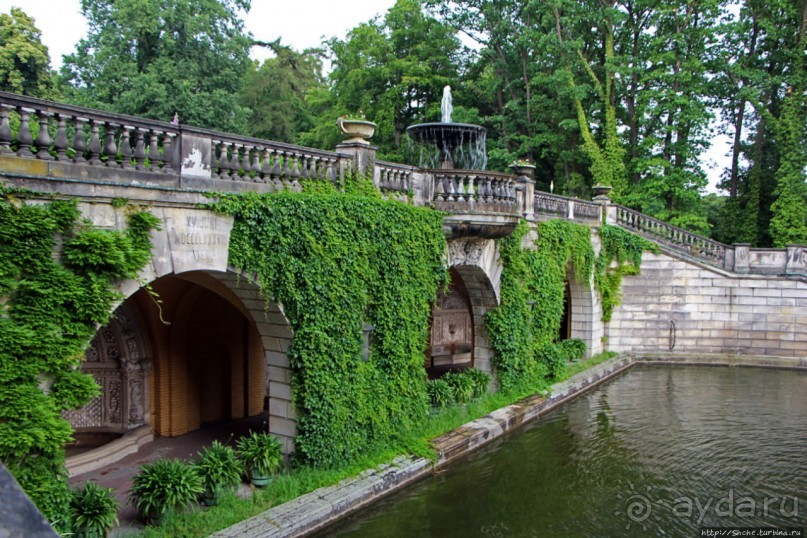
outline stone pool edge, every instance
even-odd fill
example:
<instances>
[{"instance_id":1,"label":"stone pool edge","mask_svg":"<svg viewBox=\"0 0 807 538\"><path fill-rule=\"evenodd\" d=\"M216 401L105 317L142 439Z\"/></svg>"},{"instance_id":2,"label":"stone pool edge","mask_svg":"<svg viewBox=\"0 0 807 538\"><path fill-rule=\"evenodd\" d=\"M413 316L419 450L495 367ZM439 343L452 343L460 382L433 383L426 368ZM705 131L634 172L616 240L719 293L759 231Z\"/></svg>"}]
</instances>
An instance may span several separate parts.
<instances>
[{"instance_id":1,"label":"stone pool edge","mask_svg":"<svg viewBox=\"0 0 807 538\"><path fill-rule=\"evenodd\" d=\"M337 484L316 490L211 535L218 538L253 537L302 537L320 531L339 520L419 479L437 471L507 433L544 414L575 397L639 364L656 364L783 368L807 370L807 358L736 355L730 354L633 353L625 353L586 370L562 382L552 385L550 394L530 396L435 438L432 443L439 457L434 463L426 459L401 456L389 463L363 472L358 476L346 479Z\"/></svg>"},{"instance_id":2,"label":"stone pool edge","mask_svg":"<svg viewBox=\"0 0 807 538\"><path fill-rule=\"evenodd\" d=\"M551 387L549 396L533 395L491 413L435 438L432 443L439 456L434 462L427 459L399 456L389 463L366 471L333 485L310 492L211 535L218 538L253 537L302 537L315 533L368 505L444 467L457 459L467 455L506 433L512 431L589 389L623 372L635 364L635 357L620 355L593 367Z\"/></svg>"}]
</instances>

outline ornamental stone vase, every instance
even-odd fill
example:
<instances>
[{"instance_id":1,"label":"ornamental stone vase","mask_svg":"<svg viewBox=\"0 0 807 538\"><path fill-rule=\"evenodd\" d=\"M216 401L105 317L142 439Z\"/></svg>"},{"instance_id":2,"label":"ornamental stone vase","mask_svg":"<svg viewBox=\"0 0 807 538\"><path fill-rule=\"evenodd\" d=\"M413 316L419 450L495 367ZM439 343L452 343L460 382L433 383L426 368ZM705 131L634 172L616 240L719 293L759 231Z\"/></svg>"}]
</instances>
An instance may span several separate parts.
<instances>
[{"instance_id":1,"label":"ornamental stone vase","mask_svg":"<svg viewBox=\"0 0 807 538\"><path fill-rule=\"evenodd\" d=\"M342 133L345 143L355 143L369 145L368 139L373 136L377 125L373 122L364 120L343 118L337 119L337 125Z\"/></svg>"}]
</instances>

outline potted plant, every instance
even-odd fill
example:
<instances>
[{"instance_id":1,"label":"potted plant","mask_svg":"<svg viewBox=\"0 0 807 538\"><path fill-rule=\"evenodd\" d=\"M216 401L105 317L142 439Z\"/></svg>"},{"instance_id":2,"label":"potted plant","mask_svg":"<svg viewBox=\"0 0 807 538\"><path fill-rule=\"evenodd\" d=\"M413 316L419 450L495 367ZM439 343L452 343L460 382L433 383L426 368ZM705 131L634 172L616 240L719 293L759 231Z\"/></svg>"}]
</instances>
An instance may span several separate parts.
<instances>
[{"instance_id":1,"label":"potted plant","mask_svg":"<svg viewBox=\"0 0 807 538\"><path fill-rule=\"evenodd\" d=\"M524 159L520 159L510 165L510 167L517 176L521 177L525 176L531 179L535 178L534 177L535 171L535 165L528 160Z\"/></svg>"},{"instance_id":2,"label":"potted plant","mask_svg":"<svg viewBox=\"0 0 807 538\"><path fill-rule=\"evenodd\" d=\"M363 116L360 118L349 118L345 116L340 117L337 121L337 125L342 133L345 142L351 142L369 145L368 139L373 136L377 126L374 122L368 121Z\"/></svg>"},{"instance_id":3,"label":"potted plant","mask_svg":"<svg viewBox=\"0 0 807 538\"><path fill-rule=\"evenodd\" d=\"M114 496L112 488L104 488L93 482L87 481L82 488L75 488L71 490L70 509L73 527L76 538L100 538L105 537L110 529L118 524L119 505Z\"/></svg>"},{"instance_id":4,"label":"potted plant","mask_svg":"<svg viewBox=\"0 0 807 538\"><path fill-rule=\"evenodd\" d=\"M141 519L150 524L159 525L165 515L183 509L193 502L204 490L203 484L195 469L184 462L176 459L160 459L148 464L141 466L140 472L134 476L129 496L130 502L139 512Z\"/></svg>"},{"instance_id":5,"label":"potted plant","mask_svg":"<svg viewBox=\"0 0 807 538\"><path fill-rule=\"evenodd\" d=\"M202 502L209 507L218 504L221 495L227 491L233 489L239 484L242 473L242 469L235 452L231 447L226 446L217 440L200 452L198 461L193 464L194 469L201 480L204 488L202 496Z\"/></svg>"},{"instance_id":6,"label":"potted plant","mask_svg":"<svg viewBox=\"0 0 807 538\"><path fill-rule=\"evenodd\" d=\"M242 437L237 441L237 454L253 485L260 487L264 487L270 482L273 475L277 473L283 463L282 449L280 441L267 433L251 432L248 436Z\"/></svg>"}]
</instances>

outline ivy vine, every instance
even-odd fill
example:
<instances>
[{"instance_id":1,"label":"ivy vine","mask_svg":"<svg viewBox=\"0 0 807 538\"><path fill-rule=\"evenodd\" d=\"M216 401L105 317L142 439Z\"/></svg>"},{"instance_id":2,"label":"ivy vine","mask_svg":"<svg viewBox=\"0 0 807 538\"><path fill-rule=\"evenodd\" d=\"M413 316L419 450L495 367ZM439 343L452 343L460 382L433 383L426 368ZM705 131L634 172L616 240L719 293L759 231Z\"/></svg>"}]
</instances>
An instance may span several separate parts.
<instances>
[{"instance_id":1,"label":"ivy vine","mask_svg":"<svg viewBox=\"0 0 807 538\"><path fill-rule=\"evenodd\" d=\"M327 466L348 462L370 445L395 438L421 421L429 407L423 364L431 307L439 287L448 283L444 259L446 244L439 212L381 199L375 190L364 188L361 181L342 185L342 192L321 183L304 187L303 193L223 195L214 208L235 217L230 244L230 264L256 277L265 295L281 303L295 335L288 353L293 373L293 392L298 413L296 454L302 461ZM362 360L362 326L367 323L373 326L370 359Z\"/></svg>"},{"instance_id":2,"label":"ivy vine","mask_svg":"<svg viewBox=\"0 0 807 538\"><path fill-rule=\"evenodd\" d=\"M599 236L601 243L601 249L596 262L594 278L595 286L600 296L602 308L602 321L606 322L610 321L614 310L621 302L621 285L623 276L639 274L640 270L643 251L658 252L658 246L639 236L616 226L604 225L599 230Z\"/></svg>"},{"instance_id":3,"label":"ivy vine","mask_svg":"<svg viewBox=\"0 0 807 538\"><path fill-rule=\"evenodd\" d=\"M99 391L94 379L79 370L83 354L98 326L109 321L113 305L122 297L111 287L115 280L133 278L149 259L151 248L150 231L158 226L158 219L146 211L133 211L129 215L126 232L98 229L81 217L75 201L53 200L47 203L33 203L26 201L33 193L0 186L0 458L44 515L60 529L69 528L69 492L64 464L64 447L72 436L72 429L60 412L85 405Z\"/></svg>"},{"instance_id":4,"label":"ivy vine","mask_svg":"<svg viewBox=\"0 0 807 538\"><path fill-rule=\"evenodd\" d=\"M590 228L568 221L554 220L538 224L534 248L523 248L522 244L530 229L523 221L510 236L500 240L500 257L503 268L501 280L501 305L487 314L486 323L492 347L495 351L494 359L501 388L508 391L522 383L541 384L545 378L559 376L565 364L564 355L555 345L563 315L563 300L567 269L571 267L578 282L589 282L595 264Z\"/></svg>"}]
</instances>

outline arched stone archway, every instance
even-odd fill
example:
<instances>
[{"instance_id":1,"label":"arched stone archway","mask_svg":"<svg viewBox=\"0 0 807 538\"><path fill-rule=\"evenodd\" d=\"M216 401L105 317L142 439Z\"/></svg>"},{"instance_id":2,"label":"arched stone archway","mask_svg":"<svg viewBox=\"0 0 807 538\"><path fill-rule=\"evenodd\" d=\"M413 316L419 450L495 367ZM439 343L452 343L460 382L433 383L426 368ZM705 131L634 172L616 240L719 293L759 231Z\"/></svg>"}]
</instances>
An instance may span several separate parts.
<instances>
[{"instance_id":1,"label":"arched stone archway","mask_svg":"<svg viewBox=\"0 0 807 538\"><path fill-rule=\"evenodd\" d=\"M84 408L66 415L74 426L89 431L109 426L97 420L87 420L101 412L104 417L122 405L143 416L140 423L123 424L120 420L115 431L122 432L142 424L149 424L155 435L176 436L197 429L204 424L266 413L267 428L284 442L286 452L291 452L296 431L296 416L291 396L291 372L286 352L293 336L290 327L278 304L264 299L257 286L246 277L233 271L204 270L165 275L132 293L117 310L114 319L97 334L83 368L97 377L102 387L102 395ZM133 360L107 360L122 355L114 349L132 349L142 373L140 381L130 375L128 391L123 366ZM104 357L103 367L99 370L95 356ZM130 404L132 394L139 397L140 405ZM118 405L119 393L131 396ZM138 340L132 344L127 334L138 335Z\"/></svg>"},{"instance_id":2,"label":"arched stone archway","mask_svg":"<svg viewBox=\"0 0 807 538\"><path fill-rule=\"evenodd\" d=\"M567 274L567 278L570 308L569 313L569 338L582 340L586 345L586 356L590 357L603 351L603 325L600 321L601 309L599 299L592 282L577 282L571 269Z\"/></svg>"}]
</instances>

